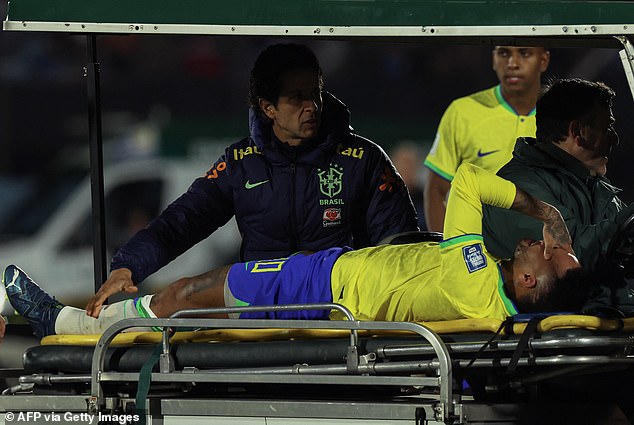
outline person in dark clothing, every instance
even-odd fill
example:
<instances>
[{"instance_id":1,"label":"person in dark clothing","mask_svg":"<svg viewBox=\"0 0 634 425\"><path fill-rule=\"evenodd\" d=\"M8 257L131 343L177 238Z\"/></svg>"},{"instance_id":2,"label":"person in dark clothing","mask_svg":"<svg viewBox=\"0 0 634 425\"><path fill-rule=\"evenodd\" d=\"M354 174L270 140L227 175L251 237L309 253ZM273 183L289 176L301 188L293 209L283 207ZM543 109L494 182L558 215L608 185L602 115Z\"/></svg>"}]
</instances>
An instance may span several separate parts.
<instances>
[{"instance_id":1,"label":"person in dark clothing","mask_svg":"<svg viewBox=\"0 0 634 425\"><path fill-rule=\"evenodd\" d=\"M615 306L629 314L634 313L634 299L628 282L614 270L607 257L609 243L618 229L634 211L634 205L625 205L618 197L620 189L612 185L606 177L608 157L614 147L618 146L619 140L613 125L612 102L615 92L605 84L577 79L563 79L551 83L537 102L537 138L518 138L512 160L499 170L498 175L513 182L523 190L559 209L566 222L573 240L574 251L585 268L596 272L597 283L606 283L611 288L599 287L589 306ZM511 257L515 247L508 243L518 236L539 237L541 230L538 222L515 213L488 207L484 207L483 234L486 247L493 254L501 258Z\"/></svg>"},{"instance_id":2,"label":"person in dark clothing","mask_svg":"<svg viewBox=\"0 0 634 425\"><path fill-rule=\"evenodd\" d=\"M119 292L137 293L137 284L212 233L235 216L242 238L241 261L286 257L298 251L315 251L337 246L360 248L375 244L385 237L396 233L418 229L415 211L406 187L385 153L378 145L352 132L349 123L349 111L345 105L323 89L322 71L313 52L305 46L296 44L276 44L267 48L259 55L251 72L249 102L250 136L228 147L203 178L196 179L188 190L146 227L130 239L113 257L110 276L88 304L88 311L96 310L109 296Z\"/></svg>"}]
</instances>

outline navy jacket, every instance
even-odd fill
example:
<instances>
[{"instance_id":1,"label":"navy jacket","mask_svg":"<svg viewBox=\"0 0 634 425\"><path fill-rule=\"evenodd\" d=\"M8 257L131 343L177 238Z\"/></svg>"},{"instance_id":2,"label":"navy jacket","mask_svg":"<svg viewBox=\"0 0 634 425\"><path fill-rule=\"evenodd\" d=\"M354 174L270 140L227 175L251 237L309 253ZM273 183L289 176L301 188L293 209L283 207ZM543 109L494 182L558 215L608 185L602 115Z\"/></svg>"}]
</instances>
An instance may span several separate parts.
<instances>
[{"instance_id":1,"label":"navy jacket","mask_svg":"<svg viewBox=\"0 0 634 425\"><path fill-rule=\"evenodd\" d=\"M417 229L416 214L406 187L384 151L376 144L350 132L348 108L329 93L325 93L319 138L295 148L282 143L274 137L270 123L254 110L250 111L250 136L228 147L203 178L196 179L188 190L117 252L111 264L112 269L129 268L136 284L215 231L235 216L242 237L241 256L242 261L285 257L300 250L316 251L336 246L348 246L359 248L375 244L386 236L400 232Z\"/></svg>"}]
</instances>

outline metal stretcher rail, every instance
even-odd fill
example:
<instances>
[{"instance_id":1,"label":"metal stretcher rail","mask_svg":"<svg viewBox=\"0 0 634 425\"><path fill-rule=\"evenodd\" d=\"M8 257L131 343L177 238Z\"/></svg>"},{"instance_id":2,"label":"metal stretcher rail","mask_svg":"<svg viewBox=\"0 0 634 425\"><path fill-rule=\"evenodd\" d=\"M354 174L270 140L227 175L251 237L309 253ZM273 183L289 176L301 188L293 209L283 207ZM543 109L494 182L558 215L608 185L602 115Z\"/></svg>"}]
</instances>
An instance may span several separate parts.
<instances>
[{"instance_id":1,"label":"metal stretcher rail","mask_svg":"<svg viewBox=\"0 0 634 425\"><path fill-rule=\"evenodd\" d=\"M588 347L599 346L603 349L613 348L614 349L620 349L624 352L629 353L634 351L634 339L630 338L626 339L606 336L589 336L575 337L564 336L550 339L536 339L529 341L529 350L538 350L573 349ZM428 346L420 345L414 346L392 346L376 349L377 355L384 358L401 356L424 355L428 355L432 353L432 348ZM463 353L471 354L482 346L485 341L476 341L474 342L463 342L447 343L451 354L453 356ZM504 352L502 351L512 352L516 350L518 345L518 341L495 341L488 351Z\"/></svg>"},{"instance_id":2,"label":"metal stretcher rail","mask_svg":"<svg viewBox=\"0 0 634 425\"><path fill-rule=\"evenodd\" d=\"M288 328L305 329L335 329L351 331L350 345L348 346L345 370L322 369L319 375L310 375L302 374L285 376L285 382L300 384L396 385L408 385L433 386L438 388L439 400L434 406L436 421L449 421L455 413L452 389L452 366L448 350L439 336L424 326L409 322L375 322L354 320L353 315L343 306L336 304L305 304L299 305L220 308L188 310L177 313L173 318L161 319L125 319L114 324L103 333L94 350L91 371L91 396L88 402L88 413L97 414L105 405L104 391L101 383L109 381L138 381L140 373L130 373L108 372L104 370L104 362L107 348L116 335L126 329L137 327L164 327L161 345L160 373L151 373L151 381L156 382L191 382L194 375L199 382L228 382L271 383L278 382L279 377L272 373L242 376L238 374L175 372L170 358L169 339L169 329L188 328L226 328L249 329L265 328L282 329ZM437 372L437 377L414 377L368 376L370 372L365 359L358 352L357 330L385 330L410 331L422 337L430 343L438 360L435 364L415 365L417 369ZM215 319L177 318L178 315L200 315L289 310L308 310L310 309L340 310L349 320L343 321L313 320L229 319ZM366 376L347 376L345 381L331 373L342 373Z\"/></svg>"}]
</instances>

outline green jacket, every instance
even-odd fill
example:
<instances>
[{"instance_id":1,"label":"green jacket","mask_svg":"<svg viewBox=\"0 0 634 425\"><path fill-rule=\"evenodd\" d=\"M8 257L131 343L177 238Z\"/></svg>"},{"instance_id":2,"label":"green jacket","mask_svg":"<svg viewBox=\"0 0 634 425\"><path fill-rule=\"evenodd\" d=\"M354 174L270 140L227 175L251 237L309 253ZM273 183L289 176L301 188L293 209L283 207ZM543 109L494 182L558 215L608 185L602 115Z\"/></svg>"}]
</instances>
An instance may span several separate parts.
<instances>
[{"instance_id":1,"label":"green jacket","mask_svg":"<svg viewBox=\"0 0 634 425\"><path fill-rule=\"evenodd\" d=\"M582 265L589 270L602 269L605 262L605 255L611 238L619 227L634 211L634 204L627 206L617 197L622 190L610 184L606 177L592 177L581 162L552 143L538 143L532 138L519 138L516 143L512 160L499 170L498 175L513 182L520 188L537 198L555 206L561 213L569 229L573 242L573 247ZM511 258L517 243L521 238L542 239L542 223L513 211L485 206L483 213L483 236L486 247L492 254L501 258Z\"/></svg>"}]
</instances>

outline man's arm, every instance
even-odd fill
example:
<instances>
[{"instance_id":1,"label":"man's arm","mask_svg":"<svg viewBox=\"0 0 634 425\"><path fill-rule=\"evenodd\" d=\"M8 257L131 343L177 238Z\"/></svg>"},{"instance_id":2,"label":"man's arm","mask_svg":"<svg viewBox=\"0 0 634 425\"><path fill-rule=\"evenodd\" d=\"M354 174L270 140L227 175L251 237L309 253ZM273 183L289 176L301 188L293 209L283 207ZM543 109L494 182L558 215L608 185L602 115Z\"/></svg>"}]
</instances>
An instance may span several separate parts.
<instances>
[{"instance_id":1,"label":"man's arm","mask_svg":"<svg viewBox=\"0 0 634 425\"><path fill-rule=\"evenodd\" d=\"M543 235L546 245L545 256L549 259L553 245L558 245L572 253L570 237L560 213L555 207L535 198L518 188L511 182L471 164L462 164L458 170L452 184L452 189L449 196L447 215L444 229L445 239L466 234L482 234L482 208L485 204L504 209L512 209L520 213L536 219L543 223L541 235L534 239L540 239ZM514 245L524 236L514 237Z\"/></svg>"},{"instance_id":2,"label":"man's arm","mask_svg":"<svg viewBox=\"0 0 634 425\"><path fill-rule=\"evenodd\" d=\"M433 172L429 172L427 180L425 184L424 193L424 208L426 225L429 231L442 232L444 224L444 220L446 212L446 198L451 186L450 182L444 179Z\"/></svg>"},{"instance_id":3,"label":"man's arm","mask_svg":"<svg viewBox=\"0 0 634 425\"><path fill-rule=\"evenodd\" d=\"M226 223L234 214L232 200L222 187L223 183L219 177L212 179L202 177L195 180L188 191L171 204L154 220L144 229L135 234L115 255L111 263L111 274L87 305L86 309L90 315L97 314L106 299L119 292L134 293L138 290L135 285L141 282L148 276L161 268ZM222 156L210 171L214 170L216 165L224 161ZM214 176L220 176L217 170Z\"/></svg>"},{"instance_id":4,"label":"man's arm","mask_svg":"<svg viewBox=\"0 0 634 425\"><path fill-rule=\"evenodd\" d=\"M148 276L164 266L197 243L210 235L217 229L228 222L234 213L232 199L220 189L217 182L211 182L202 177L195 180L186 193L182 195L167 207L163 212L146 227L133 236L114 256L111 265L111 269L128 268L132 271L132 278L135 283L141 282Z\"/></svg>"},{"instance_id":5,"label":"man's arm","mask_svg":"<svg viewBox=\"0 0 634 425\"><path fill-rule=\"evenodd\" d=\"M542 233L544 241L544 257L549 260L552 255L552 249L556 246L560 247L573 254L572 245L572 241L565 223L560 213L555 207L532 196L517 187L515 199L511 207L511 209L538 220L543 223L543 228Z\"/></svg>"},{"instance_id":6,"label":"man's arm","mask_svg":"<svg viewBox=\"0 0 634 425\"><path fill-rule=\"evenodd\" d=\"M470 163L464 163L459 167L451 184L447 205L447 211L443 231L445 239L459 237L468 234L480 235L482 231L482 208L484 204L492 205L501 208L507 209L512 206L516 196L516 188L514 184Z\"/></svg>"},{"instance_id":7,"label":"man's arm","mask_svg":"<svg viewBox=\"0 0 634 425\"><path fill-rule=\"evenodd\" d=\"M132 274L132 280L136 283L140 283L148 276L158 270L227 223L234 214L233 201L229 181L230 168L226 164L225 157L221 156L214 164L205 176L197 178L184 194L171 203L167 208L144 229L138 232L114 255L110 269L128 268Z\"/></svg>"}]
</instances>

